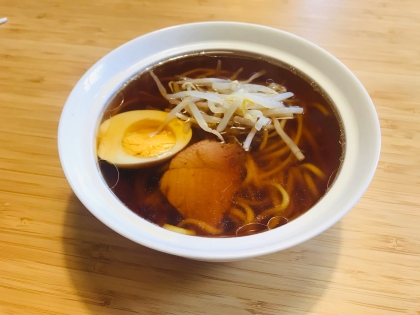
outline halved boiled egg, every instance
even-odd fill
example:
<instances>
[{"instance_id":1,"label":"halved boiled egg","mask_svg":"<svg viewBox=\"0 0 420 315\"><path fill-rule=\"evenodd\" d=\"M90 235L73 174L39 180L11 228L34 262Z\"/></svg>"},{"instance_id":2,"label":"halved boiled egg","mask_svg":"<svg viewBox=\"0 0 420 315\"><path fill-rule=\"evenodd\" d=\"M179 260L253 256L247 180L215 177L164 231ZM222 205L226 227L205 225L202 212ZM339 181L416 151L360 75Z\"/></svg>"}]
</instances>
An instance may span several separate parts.
<instances>
[{"instance_id":1,"label":"halved boiled egg","mask_svg":"<svg viewBox=\"0 0 420 315\"><path fill-rule=\"evenodd\" d=\"M186 146L190 141L192 134L191 128L186 128L186 123L176 118L172 119L158 134L152 135L162 124L167 117L168 113L162 111L150 110L134 110L115 115L101 124L98 131L97 154L99 158L120 167L131 168L138 167L149 166L163 162L172 157Z\"/></svg>"}]
</instances>

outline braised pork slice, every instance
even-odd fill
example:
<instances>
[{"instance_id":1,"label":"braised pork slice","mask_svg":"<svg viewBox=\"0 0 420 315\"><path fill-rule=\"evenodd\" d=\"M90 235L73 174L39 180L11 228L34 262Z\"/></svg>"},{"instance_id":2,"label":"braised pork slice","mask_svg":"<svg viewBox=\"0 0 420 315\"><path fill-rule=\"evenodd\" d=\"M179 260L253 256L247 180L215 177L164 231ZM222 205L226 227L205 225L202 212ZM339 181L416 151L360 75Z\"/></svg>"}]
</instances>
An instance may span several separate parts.
<instances>
[{"instance_id":1,"label":"braised pork slice","mask_svg":"<svg viewBox=\"0 0 420 315\"><path fill-rule=\"evenodd\" d=\"M240 185L241 181L241 171L243 166L244 152L242 148L236 144L222 144L216 141L204 140L189 147L177 155L171 162L168 171L165 172L160 182L160 188L163 193L171 204L186 218L190 218L200 220L215 227L221 222L223 215L229 208L231 204L233 195Z\"/></svg>"}]
</instances>

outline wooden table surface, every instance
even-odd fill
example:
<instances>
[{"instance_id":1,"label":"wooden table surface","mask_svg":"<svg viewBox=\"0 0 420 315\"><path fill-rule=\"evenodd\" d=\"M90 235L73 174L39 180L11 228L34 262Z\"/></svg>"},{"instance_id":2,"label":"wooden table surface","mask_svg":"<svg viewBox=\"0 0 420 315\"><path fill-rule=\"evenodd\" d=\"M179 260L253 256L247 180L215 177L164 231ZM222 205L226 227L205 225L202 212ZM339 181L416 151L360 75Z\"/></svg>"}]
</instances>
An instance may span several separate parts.
<instances>
[{"instance_id":1,"label":"wooden table surface","mask_svg":"<svg viewBox=\"0 0 420 315\"><path fill-rule=\"evenodd\" d=\"M0 26L0 314L227 314L237 315L300 314L420 314L420 1L416 0L188 0L182 1L86 0L0 0L0 17L8 17L8 22ZM383 143L378 169L367 192L350 213L332 228L315 238L288 250L258 258L228 263L204 263L171 256L143 247L120 236L99 222L75 197L61 169L57 149L57 130L60 114L67 97L78 80L99 58L130 39L161 28L183 23L210 20L226 20L258 23L291 32L315 43L332 53L351 69L362 82L372 98L380 119Z\"/></svg>"}]
</instances>

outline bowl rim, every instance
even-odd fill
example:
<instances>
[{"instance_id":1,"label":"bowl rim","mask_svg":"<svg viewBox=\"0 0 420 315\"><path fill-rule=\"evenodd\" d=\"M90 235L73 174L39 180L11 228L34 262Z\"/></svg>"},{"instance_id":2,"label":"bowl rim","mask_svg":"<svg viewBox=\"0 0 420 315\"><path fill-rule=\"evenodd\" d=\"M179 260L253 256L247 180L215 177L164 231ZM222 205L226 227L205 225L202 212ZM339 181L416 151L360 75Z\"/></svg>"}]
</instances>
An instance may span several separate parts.
<instances>
[{"instance_id":1,"label":"bowl rim","mask_svg":"<svg viewBox=\"0 0 420 315\"><path fill-rule=\"evenodd\" d=\"M110 228L129 239L145 246L164 252L188 258L211 261L228 261L253 257L271 253L297 245L323 232L342 218L359 200L372 180L379 159L381 140L379 121L374 105L364 87L352 72L334 56L318 46L302 38L284 31L256 24L223 22L203 22L177 25L152 32L131 40L107 54L88 70L77 83L70 94L61 114L58 131L58 147L61 164L68 182L79 199L91 213ZM95 135L99 122L99 116L110 97L125 82L140 70L161 60L192 51L211 49L236 49L260 53L287 63L305 73L322 87L338 106L338 110L343 120L346 137L346 151L341 172L327 195L303 215L281 228L250 236L235 238L208 238L178 234L159 227L139 217L122 205L104 183L95 164ZM338 201L328 196L334 193L343 199Z\"/></svg>"}]
</instances>

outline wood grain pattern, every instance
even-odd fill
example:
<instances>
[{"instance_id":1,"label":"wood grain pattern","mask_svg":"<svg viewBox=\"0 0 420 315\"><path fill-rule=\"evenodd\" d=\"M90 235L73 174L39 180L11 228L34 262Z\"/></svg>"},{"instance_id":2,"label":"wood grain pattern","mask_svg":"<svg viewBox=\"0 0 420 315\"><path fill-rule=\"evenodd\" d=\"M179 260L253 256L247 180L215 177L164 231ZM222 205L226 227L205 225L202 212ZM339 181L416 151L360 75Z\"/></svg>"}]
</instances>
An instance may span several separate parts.
<instances>
[{"instance_id":1,"label":"wood grain pattern","mask_svg":"<svg viewBox=\"0 0 420 315\"><path fill-rule=\"evenodd\" d=\"M278 0L242 1L198 0L172 1L102 0L82 1L36 0L0 0L0 15L10 19L0 29L0 314L226 314L245 315L298 314L420 314L420 106L418 94L420 83L420 2L416 0ZM346 64L359 78L373 99L380 118L383 141L380 163L372 183L363 198L342 221L318 237L291 249L264 257L231 263L203 263L170 256L143 247L125 239L104 226L85 209L73 194L62 172L58 157L56 139L59 117L68 94L85 71L102 56L128 40L157 29L182 23L207 20L226 20L258 23L292 32L325 48Z\"/></svg>"}]
</instances>

